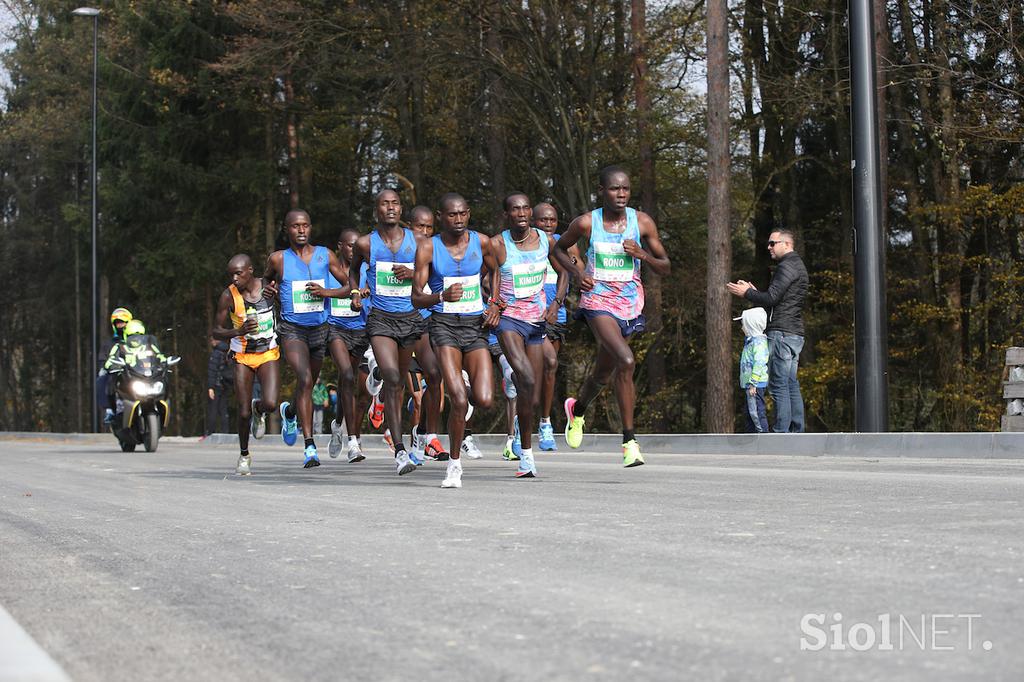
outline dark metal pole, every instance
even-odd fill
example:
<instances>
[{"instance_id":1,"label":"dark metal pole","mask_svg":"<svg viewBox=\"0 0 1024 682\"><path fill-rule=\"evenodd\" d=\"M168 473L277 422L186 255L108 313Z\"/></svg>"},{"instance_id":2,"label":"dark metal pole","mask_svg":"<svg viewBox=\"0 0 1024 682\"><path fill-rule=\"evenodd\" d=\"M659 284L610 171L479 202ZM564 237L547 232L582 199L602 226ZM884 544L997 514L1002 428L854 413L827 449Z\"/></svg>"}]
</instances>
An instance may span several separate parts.
<instances>
[{"instance_id":1,"label":"dark metal pole","mask_svg":"<svg viewBox=\"0 0 1024 682\"><path fill-rule=\"evenodd\" d=\"M92 389L93 419L93 430L98 433L100 429L99 414L99 406L97 402L97 374L99 366L98 349L99 314L98 285L98 255L97 242L98 238L97 177L97 113L98 63L98 14L93 16L94 28L92 96L92 144L91 183L92 199L91 254L91 280L92 314L91 337L93 365L92 369L93 383Z\"/></svg>"},{"instance_id":2,"label":"dark metal pole","mask_svg":"<svg viewBox=\"0 0 1024 682\"><path fill-rule=\"evenodd\" d=\"M854 221L853 235L855 315L855 429L859 432L888 432L887 323L885 272L885 240L882 231L882 213L876 96L876 68L873 20L871 0L849 0L850 16L850 54L852 89L851 107L852 112Z\"/></svg>"}]
</instances>

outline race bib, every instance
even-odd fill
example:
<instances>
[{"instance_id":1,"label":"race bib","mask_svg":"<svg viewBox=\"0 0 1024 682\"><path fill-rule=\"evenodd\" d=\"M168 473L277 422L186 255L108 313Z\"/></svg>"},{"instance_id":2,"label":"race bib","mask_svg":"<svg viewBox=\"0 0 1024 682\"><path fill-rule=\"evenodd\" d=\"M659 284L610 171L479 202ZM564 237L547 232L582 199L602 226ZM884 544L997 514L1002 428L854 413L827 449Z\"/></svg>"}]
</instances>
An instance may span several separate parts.
<instances>
[{"instance_id":1,"label":"race bib","mask_svg":"<svg viewBox=\"0 0 1024 682\"><path fill-rule=\"evenodd\" d=\"M557 284L557 272L549 263L547 269L546 273L545 284L549 285L553 285Z\"/></svg>"},{"instance_id":2,"label":"race bib","mask_svg":"<svg viewBox=\"0 0 1024 682\"><path fill-rule=\"evenodd\" d=\"M335 298L330 298L330 313L331 317L346 318L358 317L362 311L353 310L351 306L351 298L345 298L341 299Z\"/></svg>"},{"instance_id":3,"label":"race bib","mask_svg":"<svg viewBox=\"0 0 1024 682\"><path fill-rule=\"evenodd\" d=\"M324 299L320 297L315 296L306 290L306 284L313 283L325 288L325 279L315 279L313 280L294 280L292 283L292 308L294 313L316 313L321 312L324 308Z\"/></svg>"},{"instance_id":4,"label":"race bib","mask_svg":"<svg viewBox=\"0 0 1024 682\"><path fill-rule=\"evenodd\" d=\"M443 301L442 312L447 313L460 313L465 314L470 313L475 314L483 311L480 281L480 275L457 277L444 277L443 284L445 291L454 284L461 284L463 288L461 300L455 302Z\"/></svg>"},{"instance_id":5,"label":"race bib","mask_svg":"<svg viewBox=\"0 0 1024 682\"><path fill-rule=\"evenodd\" d=\"M262 311L256 311L253 309L247 312L247 318L255 316L258 326L257 332L245 335L245 338L252 340L259 340L271 337L274 333L274 310L269 308Z\"/></svg>"},{"instance_id":6,"label":"race bib","mask_svg":"<svg viewBox=\"0 0 1024 682\"><path fill-rule=\"evenodd\" d=\"M621 243L596 242L593 244L595 261L594 268L594 279L600 281L627 282L632 280L634 275L634 258L625 252Z\"/></svg>"},{"instance_id":7,"label":"race bib","mask_svg":"<svg viewBox=\"0 0 1024 682\"><path fill-rule=\"evenodd\" d=\"M414 268L414 263L402 263L382 262L378 261L376 264L376 294L381 296L390 297L402 297L407 298L411 297L412 287L412 278L404 280L399 280L393 273L393 268L398 265L404 266L410 269Z\"/></svg>"},{"instance_id":8,"label":"race bib","mask_svg":"<svg viewBox=\"0 0 1024 682\"><path fill-rule=\"evenodd\" d=\"M513 294L518 299L528 299L534 297L543 287L546 275L547 260L533 263L524 263L513 265L511 269L513 278Z\"/></svg>"}]
</instances>

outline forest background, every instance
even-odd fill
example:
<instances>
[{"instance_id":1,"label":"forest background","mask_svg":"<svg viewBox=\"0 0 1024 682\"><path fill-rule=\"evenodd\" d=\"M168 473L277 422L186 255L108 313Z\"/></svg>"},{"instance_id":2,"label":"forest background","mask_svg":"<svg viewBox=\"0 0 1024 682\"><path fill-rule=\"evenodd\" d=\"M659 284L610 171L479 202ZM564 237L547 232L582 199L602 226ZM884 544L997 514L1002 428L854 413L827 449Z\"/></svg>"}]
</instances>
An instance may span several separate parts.
<instances>
[{"instance_id":1,"label":"forest background","mask_svg":"<svg viewBox=\"0 0 1024 682\"><path fill-rule=\"evenodd\" d=\"M500 198L513 189L556 204L562 224L594 205L597 169L616 162L632 171L633 204L654 216L674 265L670 278L646 277L653 331L637 339L638 430L700 433L714 423L741 426L738 401L707 405L708 349L729 345L732 380L743 338L737 322L727 337L707 334L708 212L704 2L424 0L110 0L98 3L101 333L113 306L126 306L146 322L167 351L185 358L174 377L172 433L202 433L209 331L229 256L246 251L260 263L279 241L283 214L296 205L310 211L316 242L333 246L341 227L370 228L373 193L384 187L399 187L406 209L453 189L468 197L476 229L493 233L500 219ZM890 410L892 430L997 430L1004 348L1021 344L1024 210L1024 5L1018 0L875 0L887 252ZM776 226L793 229L812 278L801 374L810 430L852 431L854 386L847 0L729 0L731 262L711 263L764 288L770 277L766 238ZM0 321L0 430L87 430L89 421L90 219L89 152L92 22L70 16L75 3L61 0L0 0L5 35L3 100L0 109L0 276L8 293ZM562 354L560 392L577 387L591 362L592 336L577 324ZM587 419L596 430L616 430L614 399L606 392ZM502 430L496 411L476 423L477 431Z\"/></svg>"}]
</instances>

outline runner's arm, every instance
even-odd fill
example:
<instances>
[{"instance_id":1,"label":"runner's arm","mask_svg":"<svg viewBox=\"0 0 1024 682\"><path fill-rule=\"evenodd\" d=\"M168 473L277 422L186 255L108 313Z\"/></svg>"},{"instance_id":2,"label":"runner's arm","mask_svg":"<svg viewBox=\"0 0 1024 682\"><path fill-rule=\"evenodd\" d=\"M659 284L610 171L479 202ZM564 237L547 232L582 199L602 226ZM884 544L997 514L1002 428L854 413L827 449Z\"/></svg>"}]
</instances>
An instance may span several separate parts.
<instances>
[{"instance_id":1,"label":"runner's arm","mask_svg":"<svg viewBox=\"0 0 1024 682\"><path fill-rule=\"evenodd\" d=\"M433 254L433 240L421 240L417 245L416 251L411 299L414 306L423 309L428 308L440 302L443 292L435 292L428 294L424 292L424 288L428 283Z\"/></svg>"},{"instance_id":2,"label":"runner's arm","mask_svg":"<svg viewBox=\"0 0 1024 682\"><path fill-rule=\"evenodd\" d=\"M647 247L646 251L639 244L631 248L624 245L624 250L634 257L639 259L647 264L659 275L666 276L671 273L671 264L663 245L660 240L657 228L653 220L646 214L638 211L638 220L641 238Z\"/></svg>"}]
</instances>

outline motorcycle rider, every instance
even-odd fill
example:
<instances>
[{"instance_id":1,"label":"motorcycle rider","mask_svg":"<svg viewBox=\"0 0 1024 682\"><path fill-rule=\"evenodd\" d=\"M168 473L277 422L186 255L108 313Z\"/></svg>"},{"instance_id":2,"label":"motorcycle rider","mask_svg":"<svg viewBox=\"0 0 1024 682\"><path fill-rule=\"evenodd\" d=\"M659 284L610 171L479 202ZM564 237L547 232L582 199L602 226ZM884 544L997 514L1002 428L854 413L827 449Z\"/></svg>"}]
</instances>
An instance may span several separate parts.
<instances>
[{"instance_id":1,"label":"motorcycle rider","mask_svg":"<svg viewBox=\"0 0 1024 682\"><path fill-rule=\"evenodd\" d=\"M96 391L96 405L104 407L104 424L110 424L114 417L114 408L116 404L116 398L113 384L109 380L109 374L105 363L99 370ZM133 318L132 312L123 307L118 307L111 313L110 322L113 334L111 341L102 348L100 352L101 357L108 357L113 348L122 342L124 338L123 331L125 327Z\"/></svg>"},{"instance_id":2,"label":"motorcycle rider","mask_svg":"<svg viewBox=\"0 0 1024 682\"><path fill-rule=\"evenodd\" d=\"M123 340L112 347L104 366L108 373L116 366L132 364L137 356L150 351L162 363L168 359L161 352L158 347L154 336L147 334L144 323L137 319L133 319L123 327ZM114 362L115 358L122 362Z\"/></svg>"}]
</instances>

